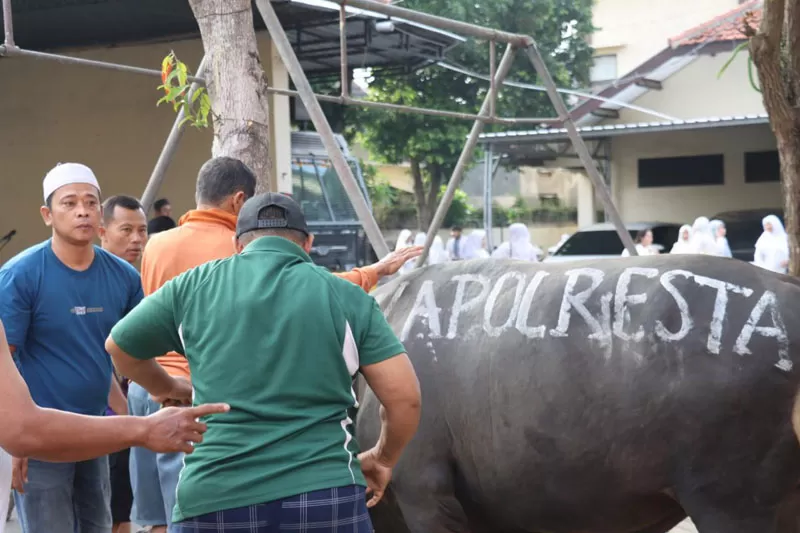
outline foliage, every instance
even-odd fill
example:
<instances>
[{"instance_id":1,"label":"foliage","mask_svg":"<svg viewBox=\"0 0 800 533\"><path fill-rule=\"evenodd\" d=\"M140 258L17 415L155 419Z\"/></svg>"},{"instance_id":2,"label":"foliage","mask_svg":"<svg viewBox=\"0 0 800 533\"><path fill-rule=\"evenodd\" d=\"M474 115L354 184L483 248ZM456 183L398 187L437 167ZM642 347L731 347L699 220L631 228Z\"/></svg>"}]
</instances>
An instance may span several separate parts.
<instances>
[{"instance_id":1,"label":"foliage","mask_svg":"<svg viewBox=\"0 0 800 533\"><path fill-rule=\"evenodd\" d=\"M181 125L187 122L197 128L206 128L209 124L208 118L211 108L210 98L205 87L198 87L195 91L190 93L191 83L188 79L189 75L188 67L172 51L163 59L161 68L162 84L157 89L165 91L165 96L158 100L157 106L164 102L173 104L174 111L183 110L184 116Z\"/></svg>"},{"instance_id":2,"label":"foliage","mask_svg":"<svg viewBox=\"0 0 800 533\"><path fill-rule=\"evenodd\" d=\"M496 0L478 3L465 0L407 0L406 7L500 29L534 36L557 85L570 87L587 85L592 52L586 38L591 32L591 0ZM359 131L367 147L376 158L388 163L408 161L419 171L414 173L415 193L419 211L427 215L419 224L429 223L434 208L430 204L442 184L446 184L460 154L471 125L468 121L380 110L358 109L347 122ZM379 101L422 107L477 113L489 87L488 83L435 66L431 66L409 75L396 77L380 76L371 81L369 99ZM505 88L497 100L496 109L499 116L553 116L553 107L545 93ZM447 61L471 70L489 75L489 44L467 41L449 52ZM523 54L519 52L508 77L525 82L536 82L535 71ZM497 46L498 62L503 50L502 44Z\"/></svg>"},{"instance_id":3,"label":"foliage","mask_svg":"<svg viewBox=\"0 0 800 533\"><path fill-rule=\"evenodd\" d=\"M453 200L449 209L445 216L443 223L444 227L463 226L468 225L471 221L473 216L474 210L470 204L468 195L463 190L456 190ZM440 189L439 196L437 200L441 198L447 188L443 184Z\"/></svg>"}]
</instances>

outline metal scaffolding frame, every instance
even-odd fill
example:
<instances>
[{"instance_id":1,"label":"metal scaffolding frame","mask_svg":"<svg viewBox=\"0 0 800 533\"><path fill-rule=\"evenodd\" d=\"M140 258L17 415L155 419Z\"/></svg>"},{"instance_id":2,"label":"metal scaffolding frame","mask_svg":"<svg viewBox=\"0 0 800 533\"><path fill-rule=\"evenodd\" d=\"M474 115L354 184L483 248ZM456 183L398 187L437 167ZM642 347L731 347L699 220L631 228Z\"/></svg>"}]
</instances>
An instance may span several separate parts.
<instances>
[{"instance_id":1,"label":"metal scaffolding frame","mask_svg":"<svg viewBox=\"0 0 800 533\"><path fill-rule=\"evenodd\" d=\"M337 96L315 94L312 89L270 0L256 0L256 7L265 23L268 32L297 90L293 91L269 87L267 92L298 98L302 101L330 157L331 161L377 255L382 257L389 253L389 249L328 122L319 101L328 101L341 104L470 120L474 123L427 234L424 250L416 264L417 268L424 264L434 239L441 226L472 157L485 124L562 124L624 245L631 255L637 255L635 246L614 204L608 187L578 131L533 38L526 35L510 33L420 12L372 0L330 0L340 6L340 30L341 94ZM350 80L347 58L346 6L422 24L490 42L490 86L478 115L354 99L349 94ZM518 50L523 50L541 80L558 116L553 118L514 118L497 116L495 106L497 96ZM2 0L5 39L0 48L0 57L27 57L159 77L162 73L158 70L22 49L15 44L11 0ZM143 204L148 208L157 194L185 127L178 114L143 194ZM205 83L203 76L206 64L205 57L195 76L189 78L193 83L191 91ZM499 42L506 45L502 58L496 62L496 46Z\"/></svg>"}]
</instances>

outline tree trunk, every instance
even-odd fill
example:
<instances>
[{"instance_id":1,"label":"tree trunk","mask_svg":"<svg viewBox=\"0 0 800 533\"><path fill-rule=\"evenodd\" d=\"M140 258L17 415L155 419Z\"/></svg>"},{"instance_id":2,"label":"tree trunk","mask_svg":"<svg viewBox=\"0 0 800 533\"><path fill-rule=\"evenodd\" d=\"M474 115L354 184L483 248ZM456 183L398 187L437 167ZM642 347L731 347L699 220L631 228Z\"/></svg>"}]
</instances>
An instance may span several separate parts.
<instances>
[{"instance_id":1,"label":"tree trunk","mask_svg":"<svg viewBox=\"0 0 800 533\"><path fill-rule=\"evenodd\" d=\"M429 179L428 187L426 188L420 161L416 159L411 159L411 172L413 180L413 187L417 210L417 230L426 232L431 225L438 203L438 195L442 180L442 170L440 166L436 165L432 165L427 168Z\"/></svg>"},{"instance_id":2,"label":"tree trunk","mask_svg":"<svg viewBox=\"0 0 800 533\"><path fill-rule=\"evenodd\" d=\"M188 0L198 23L206 55L210 61L205 78L211 103L211 112L214 129L212 157L227 156L242 160L254 171L258 179L258 192L276 189L271 172L271 162L269 148L269 133L267 79L261 64L257 48L252 9L250 0Z\"/></svg>"},{"instance_id":3,"label":"tree trunk","mask_svg":"<svg viewBox=\"0 0 800 533\"><path fill-rule=\"evenodd\" d=\"M417 231L425 231L429 225L432 218L427 205L423 175L420 160L413 158L410 161L411 172L413 183L413 189L416 203L417 213Z\"/></svg>"},{"instance_id":4,"label":"tree trunk","mask_svg":"<svg viewBox=\"0 0 800 533\"><path fill-rule=\"evenodd\" d=\"M762 21L757 33L751 28L746 28L746 32L751 36L750 51L753 62L756 67L765 107L770 119L770 126L776 138L781 170L782 187L784 195L785 224L789 239L790 258L789 273L796 276L800 275L800 214L798 205L800 198L800 0L764 0Z\"/></svg>"}]
</instances>

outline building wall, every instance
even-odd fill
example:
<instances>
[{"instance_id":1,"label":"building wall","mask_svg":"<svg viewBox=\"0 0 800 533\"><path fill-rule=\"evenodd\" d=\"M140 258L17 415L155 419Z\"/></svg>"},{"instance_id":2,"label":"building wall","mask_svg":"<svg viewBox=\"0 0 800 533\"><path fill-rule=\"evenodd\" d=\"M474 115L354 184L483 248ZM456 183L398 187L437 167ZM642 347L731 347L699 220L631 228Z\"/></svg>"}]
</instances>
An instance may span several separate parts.
<instances>
[{"instance_id":1,"label":"building wall","mask_svg":"<svg viewBox=\"0 0 800 533\"><path fill-rule=\"evenodd\" d=\"M593 24L598 30L592 35L591 42L598 55L616 52L618 77L622 76L636 67L666 47L670 38L739 6L739 0L649 0L645 1L617 0L595 0L593 7Z\"/></svg>"},{"instance_id":2,"label":"building wall","mask_svg":"<svg viewBox=\"0 0 800 533\"><path fill-rule=\"evenodd\" d=\"M663 90L649 90L633 102L638 106L657 111L681 119L766 113L761 94L751 87L748 77L747 65L748 61L746 53L740 53L720 77L719 72L732 55L729 51L715 56L702 55L663 82ZM603 124L651 122L655 120L653 116L634 110L622 108L619 119L603 121Z\"/></svg>"},{"instance_id":3,"label":"building wall","mask_svg":"<svg viewBox=\"0 0 800 533\"><path fill-rule=\"evenodd\" d=\"M765 183L745 183L743 154L747 151L773 150L777 145L768 125L756 125L680 132L670 132L626 135L615 137L612 142L612 170L613 194L624 221L655 221L687 223L702 215L709 216L722 211L741 209L779 207L784 205L779 182ZM704 155L724 153L725 184L716 186L664 187L639 189L637 177L637 163L640 158Z\"/></svg>"},{"instance_id":4,"label":"building wall","mask_svg":"<svg viewBox=\"0 0 800 533\"><path fill-rule=\"evenodd\" d=\"M0 235L16 228L17 235L0 253L0 263L27 247L50 236L38 213L43 202L41 184L44 175L58 162L74 161L85 163L95 170L105 196L116 194L141 195L175 118L175 113L170 105L155 106L162 94L155 89L161 83L159 78L80 66L17 57L0 60L0 169ZM158 197L169 197L177 216L194 207L194 185L198 169L211 155L212 131L187 128ZM164 56L171 50L194 71L199 63L203 52L200 40L186 41L66 52L74 56L158 69ZM269 40L261 33L259 40L262 62L269 73Z\"/></svg>"}]
</instances>

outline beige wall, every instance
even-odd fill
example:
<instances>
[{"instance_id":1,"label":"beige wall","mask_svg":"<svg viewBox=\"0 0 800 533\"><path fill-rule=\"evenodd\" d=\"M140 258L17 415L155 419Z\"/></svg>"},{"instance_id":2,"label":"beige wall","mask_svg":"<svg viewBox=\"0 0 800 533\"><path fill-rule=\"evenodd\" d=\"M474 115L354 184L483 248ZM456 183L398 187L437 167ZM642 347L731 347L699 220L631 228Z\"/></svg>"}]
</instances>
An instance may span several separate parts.
<instances>
[{"instance_id":1,"label":"beige wall","mask_svg":"<svg viewBox=\"0 0 800 533\"><path fill-rule=\"evenodd\" d=\"M14 228L18 234L0 254L0 263L49 235L37 212L41 203L41 179L57 162L74 161L85 163L95 170L105 195L122 194L141 195L175 117L170 105L155 106L161 95L155 88L161 83L159 78L25 58L10 58L0 61L0 165L0 235ZM194 181L200 165L210 157L212 132L188 128L168 172L160 195L170 198L177 216L194 206ZM171 50L192 69L196 69L202 55L202 46L199 40L68 52L81 57L158 69L164 56ZM262 61L269 73L269 42L261 33L259 40Z\"/></svg>"},{"instance_id":2,"label":"beige wall","mask_svg":"<svg viewBox=\"0 0 800 533\"><path fill-rule=\"evenodd\" d=\"M747 54L739 53L722 76L718 77L720 70L731 57L730 51L713 56L700 56L684 68L663 82L663 90L650 90L634 101L636 105L682 119L753 114L763 114L765 110L761 94L752 88L749 82L747 68ZM652 122L654 118L650 115L629 109L620 109L620 119L603 121L602 124Z\"/></svg>"},{"instance_id":3,"label":"beige wall","mask_svg":"<svg viewBox=\"0 0 800 533\"><path fill-rule=\"evenodd\" d=\"M740 209L777 207L782 206L782 197L779 183L744 183L744 152L775 149L776 143L768 125L731 127L683 132L672 132L626 135L615 137L612 142L613 161L612 166L613 195L624 221L658 221L682 223L690 222L700 215L710 216L720 211ZM639 158L703 155L714 153L724 153L725 184L721 186L670 187L638 189L637 162Z\"/></svg>"},{"instance_id":4,"label":"beige wall","mask_svg":"<svg viewBox=\"0 0 800 533\"><path fill-rule=\"evenodd\" d=\"M597 50L596 56L611 52L617 54L618 77L621 77L666 47L669 39L687 30L738 6L738 0L595 0L593 8L593 25L599 29L592 36L592 45Z\"/></svg>"}]
</instances>

